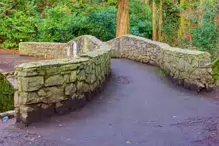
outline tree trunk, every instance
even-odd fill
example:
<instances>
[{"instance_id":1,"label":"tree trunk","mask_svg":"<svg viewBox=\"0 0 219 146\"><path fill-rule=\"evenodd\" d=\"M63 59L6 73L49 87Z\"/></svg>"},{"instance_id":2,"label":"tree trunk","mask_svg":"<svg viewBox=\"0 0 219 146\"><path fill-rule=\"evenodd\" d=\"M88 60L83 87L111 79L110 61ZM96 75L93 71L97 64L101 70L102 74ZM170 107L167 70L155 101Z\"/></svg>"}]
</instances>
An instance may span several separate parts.
<instances>
[{"instance_id":1,"label":"tree trunk","mask_svg":"<svg viewBox=\"0 0 219 146\"><path fill-rule=\"evenodd\" d=\"M200 7L203 8L204 2L204 0L200 0Z\"/></svg>"},{"instance_id":2,"label":"tree trunk","mask_svg":"<svg viewBox=\"0 0 219 146\"><path fill-rule=\"evenodd\" d=\"M158 35L158 41L161 41L162 31L162 22L163 24L162 18L163 20L162 13L162 8L163 2L164 1L160 0L160 4L159 17L159 22Z\"/></svg>"},{"instance_id":3,"label":"tree trunk","mask_svg":"<svg viewBox=\"0 0 219 146\"><path fill-rule=\"evenodd\" d=\"M150 4L150 0L145 0L145 5L149 5Z\"/></svg>"},{"instance_id":4,"label":"tree trunk","mask_svg":"<svg viewBox=\"0 0 219 146\"><path fill-rule=\"evenodd\" d=\"M180 5L182 8L183 4L184 6L185 0L180 0Z\"/></svg>"},{"instance_id":5,"label":"tree trunk","mask_svg":"<svg viewBox=\"0 0 219 146\"><path fill-rule=\"evenodd\" d=\"M178 33L178 37L181 38L184 32L185 22L185 17L186 16L182 15L180 17L180 27ZM182 7L184 4L185 0L180 0L180 6Z\"/></svg>"},{"instance_id":6,"label":"tree trunk","mask_svg":"<svg viewBox=\"0 0 219 146\"><path fill-rule=\"evenodd\" d=\"M117 22L117 26L116 37L120 37L120 36L129 34L130 33L129 31L130 27L130 23L129 8L129 0L118 0L118 7Z\"/></svg>"},{"instance_id":7,"label":"tree trunk","mask_svg":"<svg viewBox=\"0 0 219 146\"><path fill-rule=\"evenodd\" d=\"M156 4L155 0L153 0L153 40L156 41L157 39L157 33L156 20Z\"/></svg>"},{"instance_id":8,"label":"tree trunk","mask_svg":"<svg viewBox=\"0 0 219 146\"><path fill-rule=\"evenodd\" d=\"M216 44L217 56L219 59L219 49L218 51L219 45L219 1L215 0L214 8L216 11L215 23L216 29Z\"/></svg>"},{"instance_id":9,"label":"tree trunk","mask_svg":"<svg viewBox=\"0 0 219 146\"><path fill-rule=\"evenodd\" d=\"M202 27L203 21L203 17L204 11L203 7L204 9L204 0L200 0L200 12L198 18L198 26L201 27Z\"/></svg>"}]
</instances>

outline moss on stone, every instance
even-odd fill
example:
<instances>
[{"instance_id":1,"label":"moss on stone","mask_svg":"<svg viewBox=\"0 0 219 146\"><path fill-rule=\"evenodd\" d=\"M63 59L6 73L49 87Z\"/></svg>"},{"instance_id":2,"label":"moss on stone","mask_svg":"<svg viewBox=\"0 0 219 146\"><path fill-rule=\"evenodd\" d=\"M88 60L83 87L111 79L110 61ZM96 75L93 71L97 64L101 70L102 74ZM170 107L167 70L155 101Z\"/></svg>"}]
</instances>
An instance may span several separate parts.
<instances>
[{"instance_id":1,"label":"moss on stone","mask_svg":"<svg viewBox=\"0 0 219 146\"><path fill-rule=\"evenodd\" d=\"M71 82L75 82L77 79L77 72L76 71L72 71L70 76L70 80Z\"/></svg>"},{"instance_id":2,"label":"moss on stone","mask_svg":"<svg viewBox=\"0 0 219 146\"><path fill-rule=\"evenodd\" d=\"M36 91L40 89L40 88L44 86L44 77L42 76L36 76L32 77L19 77L18 79L19 89L21 89L23 91Z\"/></svg>"},{"instance_id":3,"label":"moss on stone","mask_svg":"<svg viewBox=\"0 0 219 146\"><path fill-rule=\"evenodd\" d=\"M217 87L218 85L219 87L219 58L218 58L213 62L212 66L213 80Z\"/></svg>"},{"instance_id":4,"label":"moss on stone","mask_svg":"<svg viewBox=\"0 0 219 146\"><path fill-rule=\"evenodd\" d=\"M84 70L79 70L81 71L78 71L77 79L81 81L87 80L86 79L86 75Z\"/></svg>"},{"instance_id":5,"label":"moss on stone","mask_svg":"<svg viewBox=\"0 0 219 146\"><path fill-rule=\"evenodd\" d=\"M2 74L0 72L0 112L3 112L14 109L13 97L14 95L15 90L14 89L12 86Z\"/></svg>"},{"instance_id":6,"label":"moss on stone","mask_svg":"<svg viewBox=\"0 0 219 146\"><path fill-rule=\"evenodd\" d=\"M51 76L45 80L45 86L51 86L62 85L64 82L64 80L63 76L59 75L53 75L55 76Z\"/></svg>"}]
</instances>

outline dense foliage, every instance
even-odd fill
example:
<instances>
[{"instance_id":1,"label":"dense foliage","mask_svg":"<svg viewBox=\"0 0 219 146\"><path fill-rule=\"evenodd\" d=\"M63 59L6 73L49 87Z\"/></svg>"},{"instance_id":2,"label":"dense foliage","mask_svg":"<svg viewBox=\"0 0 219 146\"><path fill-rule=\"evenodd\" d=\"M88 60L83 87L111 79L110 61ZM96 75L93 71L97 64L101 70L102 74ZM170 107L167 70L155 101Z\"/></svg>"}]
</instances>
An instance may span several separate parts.
<instances>
[{"instance_id":1,"label":"dense foliage","mask_svg":"<svg viewBox=\"0 0 219 146\"><path fill-rule=\"evenodd\" d=\"M184 35L184 37L181 37L177 39L181 41L180 42L181 46L185 48L195 49L203 51L207 51L213 55L213 59L217 58L219 54L219 48L218 50L219 40L219 36L218 27L219 27L217 23L216 16L219 15L217 11L218 8L219 10L219 6L213 5L213 3L209 3L210 1L209 2L205 2L203 6L196 6L196 9L192 10L190 10L189 15L186 16L187 22L188 24L189 22L189 26L185 28Z\"/></svg>"},{"instance_id":2,"label":"dense foliage","mask_svg":"<svg viewBox=\"0 0 219 146\"><path fill-rule=\"evenodd\" d=\"M32 0L28 1L24 0L2 0L0 3L0 40L1 48L17 48L19 42L26 41L41 41L66 42L78 36L86 34L93 35L102 40L105 41L109 40L115 37L116 31L117 9L117 0L61 0ZM203 8L200 4L200 0L190 0L186 1L182 4L179 0L163 0L163 8L162 13L163 17L162 34L161 41L165 42L171 45L186 48L202 50L210 52L215 59L218 55L219 36L218 27L216 19L218 15L219 7L215 0L205 1ZM145 0L130 0L130 30L131 34L152 39L152 3L145 4ZM157 6L157 20L159 15L159 5L160 0L156 0Z\"/></svg>"},{"instance_id":3,"label":"dense foliage","mask_svg":"<svg viewBox=\"0 0 219 146\"><path fill-rule=\"evenodd\" d=\"M176 14L181 12L183 10L179 7L178 3L174 3L173 1L167 0L163 2L163 19L162 34L161 41L165 42L173 46L178 46L178 39L177 41L178 32L180 25L180 19Z\"/></svg>"},{"instance_id":4,"label":"dense foliage","mask_svg":"<svg viewBox=\"0 0 219 146\"><path fill-rule=\"evenodd\" d=\"M81 35L88 34L93 35L104 41L110 40L115 37L116 32L116 28L117 8L116 9L117 1L115 0L109 0L106 2L98 2L98 1L90 3L89 1L67 0L62 1L56 0L48 0L44 1L34 0L29 1L21 0L11 1L13 0L3 0L0 4L0 30L1 28L0 37L0 42L3 48L17 48L19 42L26 41L44 41L65 42L70 40L76 37ZM131 17L131 33L135 35L151 38L152 31L151 18L151 11L149 7L145 7L140 1L136 0L131 2L131 7L130 11Z\"/></svg>"}]
</instances>

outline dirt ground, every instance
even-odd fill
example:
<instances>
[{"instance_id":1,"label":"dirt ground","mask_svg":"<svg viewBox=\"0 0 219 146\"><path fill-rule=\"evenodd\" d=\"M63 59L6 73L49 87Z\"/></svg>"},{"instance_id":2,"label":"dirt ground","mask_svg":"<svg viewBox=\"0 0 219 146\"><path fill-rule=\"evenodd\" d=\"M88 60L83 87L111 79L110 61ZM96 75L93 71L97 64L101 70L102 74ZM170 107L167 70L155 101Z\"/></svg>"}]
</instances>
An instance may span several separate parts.
<instances>
[{"instance_id":1,"label":"dirt ground","mask_svg":"<svg viewBox=\"0 0 219 146\"><path fill-rule=\"evenodd\" d=\"M160 72L157 68L129 60L119 59L112 59L112 76L104 91L84 107L74 112L61 116L57 116L39 123L36 123L26 127L14 124L15 120L11 119L6 123L0 123L0 145L3 146L78 146L219 146L219 114L218 116L219 106L218 94L216 91L209 93L198 93L187 90L175 85L166 78L161 76Z\"/></svg>"},{"instance_id":2,"label":"dirt ground","mask_svg":"<svg viewBox=\"0 0 219 146\"><path fill-rule=\"evenodd\" d=\"M19 50L9 50L1 49L0 47L0 54L19 54Z\"/></svg>"}]
</instances>

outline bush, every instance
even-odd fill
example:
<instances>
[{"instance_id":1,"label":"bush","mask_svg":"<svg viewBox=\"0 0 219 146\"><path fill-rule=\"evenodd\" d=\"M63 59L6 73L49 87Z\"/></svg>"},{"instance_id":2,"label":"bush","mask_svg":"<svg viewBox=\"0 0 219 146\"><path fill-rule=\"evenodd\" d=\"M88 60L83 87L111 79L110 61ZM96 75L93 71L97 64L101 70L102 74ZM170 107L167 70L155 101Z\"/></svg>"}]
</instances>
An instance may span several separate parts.
<instances>
[{"instance_id":1,"label":"bush","mask_svg":"<svg viewBox=\"0 0 219 146\"><path fill-rule=\"evenodd\" d=\"M168 0L163 3L163 19L162 36L161 41L170 44L171 46L175 46L179 44L177 44L178 31L180 27L179 27L180 21L178 20L180 20L178 16L176 16L176 13L180 13L182 10L176 3L171 0Z\"/></svg>"},{"instance_id":2,"label":"bush","mask_svg":"<svg viewBox=\"0 0 219 146\"><path fill-rule=\"evenodd\" d=\"M72 18L71 14L66 14L64 10L60 8L62 7L61 6L57 6L57 7L49 9L48 12L48 14L46 18L42 19L38 28L39 32L38 33L38 41L49 42L64 42L75 36L71 36L71 33L69 29L68 28L72 25L71 23L73 18Z\"/></svg>"},{"instance_id":3,"label":"bush","mask_svg":"<svg viewBox=\"0 0 219 146\"><path fill-rule=\"evenodd\" d=\"M150 8L145 6L145 5L140 2L132 1L130 3L130 33L137 36L145 37L149 39L153 38L152 37L152 12Z\"/></svg>"},{"instance_id":4,"label":"bush","mask_svg":"<svg viewBox=\"0 0 219 146\"><path fill-rule=\"evenodd\" d=\"M6 48L16 48L18 47L18 43L24 41L33 41L37 34L37 27L40 19L35 4L34 6L34 1L27 1L23 0L15 1L2 0L0 4L0 27L1 31L0 34L0 44L3 43L1 47Z\"/></svg>"},{"instance_id":5,"label":"bush","mask_svg":"<svg viewBox=\"0 0 219 146\"><path fill-rule=\"evenodd\" d=\"M203 22L201 26L198 26L198 28L192 30L193 40L193 46L194 46L200 50L203 51L207 51L213 55L213 58L218 57L214 55L219 52L216 48L216 44L219 40L219 38L217 36L216 27L215 22L216 12L209 9L208 9L203 17Z\"/></svg>"},{"instance_id":6,"label":"bush","mask_svg":"<svg viewBox=\"0 0 219 146\"><path fill-rule=\"evenodd\" d=\"M17 11L13 16L6 16L0 23L1 23L0 28L1 30L0 35L2 39L3 43L4 42L2 46L4 48L17 48L19 42L28 41L33 41L37 34L37 25L39 20L35 17L28 16L21 11Z\"/></svg>"},{"instance_id":7,"label":"bush","mask_svg":"<svg viewBox=\"0 0 219 146\"><path fill-rule=\"evenodd\" d=\"M115 38L116 34L116 27L117 9L114 7L108 7L110 8L105 8L101 10L96 10L88 15L88 18L86 24L88 28L88 34L95 36L100 39L104 41L107 41L111 39Z\"/></svg>"},{"instance_id":8,"label":"bush","mask_svg":"<svg viewBox=\"0 0 219 146\"><path fill-rule=\"evenodd\" d=\"M11 110L14 108L13 104L14 106L13 100L14 102L13 98L14 99L13 97L15 89L14 91L13 87L10 84L0 72L0 112L4 112L10 110Z\"/></svg>"},{"instance_id":9,"label":"bush","mask_svg":"<svg viewBox=\"0 0 219 146\"><path fill-rule=\"evenodd\" d=\"M10 1L4 0L0 5L4 6L0 10L2 13L0 21L0 29L2 30L0 33L0 43L3 43L2 48L17 48L19 43L25 41L32 41L55 42L66 42L77 37L81 35L89 34L95 36L103 41L107 41L111 39L115 38L116 34L117 10L116 6L117 4L117 0L111 0L104 2L97 0L91 5L89 2L73 0L69 1L48 0L44 1L40 0L38 1L34 0L30 1L21 0L17 1ZM131 34L148 38L152 38L152 24L151 9L142 4L144 2L136 0L130 2L130 20L131 18L130 30Z\"/></svg>"}]
</instances>

